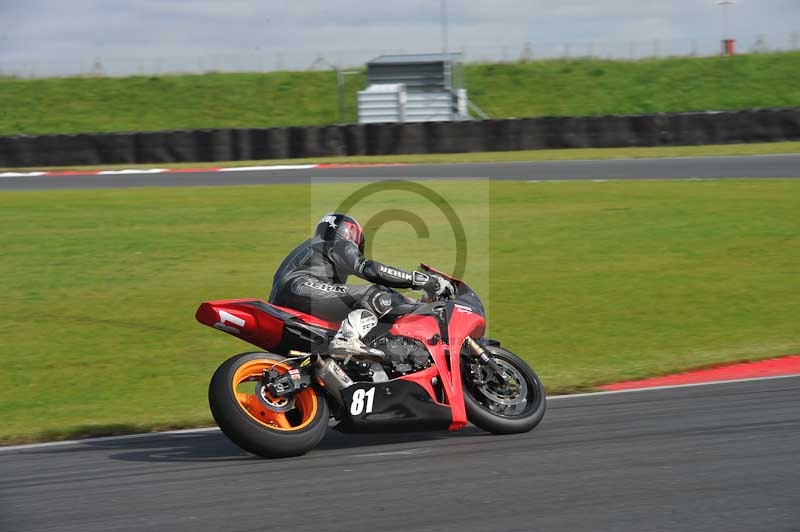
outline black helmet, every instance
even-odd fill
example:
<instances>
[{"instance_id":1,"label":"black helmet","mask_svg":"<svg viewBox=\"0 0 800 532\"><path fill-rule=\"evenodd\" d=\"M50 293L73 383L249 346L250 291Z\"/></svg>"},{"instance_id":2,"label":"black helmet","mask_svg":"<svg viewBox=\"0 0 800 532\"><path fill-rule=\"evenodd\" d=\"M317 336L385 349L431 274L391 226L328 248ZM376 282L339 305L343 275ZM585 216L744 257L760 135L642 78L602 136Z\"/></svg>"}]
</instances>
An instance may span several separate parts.
<instances>
[{"instance_id":1,"label":"black helmet","mask_svg":"<svg viewBox=\"0 0 800 532\"><path fill-rule=\"evenodd\" d=\"M365 239L362 228L358 222L351 216L344 214L331 212L327 214L318 222L315 232L315 237L327 241L331 241L342 239L350 240L356 243L360 251L364 252Z\"/></svg>"}]
</instances>

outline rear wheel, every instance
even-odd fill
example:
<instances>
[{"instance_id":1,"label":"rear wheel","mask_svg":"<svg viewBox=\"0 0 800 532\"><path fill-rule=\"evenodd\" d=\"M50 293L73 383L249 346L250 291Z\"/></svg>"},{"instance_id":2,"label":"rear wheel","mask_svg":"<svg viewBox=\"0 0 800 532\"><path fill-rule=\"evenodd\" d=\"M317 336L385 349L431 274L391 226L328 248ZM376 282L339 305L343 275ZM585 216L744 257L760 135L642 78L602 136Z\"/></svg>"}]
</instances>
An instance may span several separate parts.
<instances>
[{"instance_id":1,"label":"rear wheel","mask_svg":"<svg viewBox=\"0 0 800 532\"><path fill-rule=\"evenodd\" d=\"M544 387L536 374L530 366L515 354L498 346L486 346L487 353L508 376L502 384L496 380L488 368L470 355L461 357L461 370L464 387L464 398L467 415L470 422L483 429L496 434L507 434L531 431L543 418L546 408L546 399Z\"/></svg>"},{"instance_id":2,"label":"rear wheel","mask_svg":"<svg viewBox=\"0 0 800 532\"><path fill-rule=\"evenodd\" d=\"M284 357L267 352L249 352L236 355L225 362L214 373L209 386L209 403L213 417L225 435L245 450L264 457L272 458L302 455L315 447L323 437L327 429L329 414L327 403L323 395L311 386L290 396L278 397L271 395L262 382L263 370L274 368L281 372L286 372L291 368L283 363Z\"/></svg>"}]
</instances>

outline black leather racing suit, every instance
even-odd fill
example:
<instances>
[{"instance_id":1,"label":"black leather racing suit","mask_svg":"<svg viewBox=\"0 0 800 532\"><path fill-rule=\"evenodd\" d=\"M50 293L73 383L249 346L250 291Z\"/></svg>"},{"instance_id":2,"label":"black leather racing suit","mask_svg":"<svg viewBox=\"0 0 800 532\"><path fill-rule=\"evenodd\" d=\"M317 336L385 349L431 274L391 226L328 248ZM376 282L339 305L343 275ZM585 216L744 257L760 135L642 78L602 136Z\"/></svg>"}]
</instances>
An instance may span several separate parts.
<instances>
[{"instance_id":1,"label":"black leather racing suit","mask_svg":"<svg viewBox=\"0 0 800 532\"><path fill-rule=\"evenodd\" d=\"M409 301L401 294L389 288L412 288L414 284L412 273L365 258L354 241L342 239L333 241L311 238L294 249L283 261L275 274L269 301L277 305L295 309L331 321L342 321L350 311L361 308L373 311L379 318L391 314L394 308ZM345 284L351 274L376 284L370 285L355 285Z\"/></svg>"}]
</instances>

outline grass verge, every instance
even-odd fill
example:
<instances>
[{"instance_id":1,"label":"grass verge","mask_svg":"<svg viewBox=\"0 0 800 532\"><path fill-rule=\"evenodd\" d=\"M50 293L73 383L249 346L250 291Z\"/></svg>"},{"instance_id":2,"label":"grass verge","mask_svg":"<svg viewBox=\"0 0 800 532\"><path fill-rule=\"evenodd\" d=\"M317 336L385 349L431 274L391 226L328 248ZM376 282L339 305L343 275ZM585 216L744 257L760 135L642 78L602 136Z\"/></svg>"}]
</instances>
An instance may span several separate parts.
<instances>
[{"instance_id":1,"label":"grass verge","mask_svg":"<svg viewBox=\"0 0 800 532\"><path fill-rule=\"evenodd\" d=\"M349 184L0 193L0 277L5 309L0 346L0 442L7 443L210 424L206 397L207 383L213 371L227 356L249 349L247 344L194 322L193 313L202 300L238 297L266 297L274 268L295 243L307 237L314 219L361 185ZM446 198L463 220L469 246L467 278L486 299L489 315L489 334L529 360L541 375L550 393L584 390L601 383L667 373L724 362L799 352L800 272L800 180L721 180L700 182L426 183ZM430 239L417 239L413 229L402 223L388 223L375 235L374 257L410 269L419 259L451 268L455 243L440 208L408 192L383 192L360 203L354 212L362 221L391 204L412 211L429 224Z\"/></svg>"}]
</instances>

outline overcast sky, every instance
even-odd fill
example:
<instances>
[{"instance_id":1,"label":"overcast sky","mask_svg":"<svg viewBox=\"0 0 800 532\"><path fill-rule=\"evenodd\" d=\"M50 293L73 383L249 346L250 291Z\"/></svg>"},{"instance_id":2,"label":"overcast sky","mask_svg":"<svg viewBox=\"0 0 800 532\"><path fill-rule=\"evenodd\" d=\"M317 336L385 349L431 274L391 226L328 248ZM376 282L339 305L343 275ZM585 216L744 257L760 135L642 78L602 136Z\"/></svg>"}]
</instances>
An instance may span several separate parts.
<instances>
[{"instance_id":1,"label":"overcast sky","mask_svg":"<svg viewBox=\"0 0 800 532\"><path fill-rule=\"evenodd\" d=\"M307 68L320 53L330 63L357 64L380 53L441 51L441 0L395 2L358 0L0 0L0 72L28 75L59 74L91 70L97 57L109 73L183 69L188 70L254 68ZM702 53L715 50L723 32L723 10L712 0L447 0L448 49L465 52L468 59L518 59L526 42L530 42L534 56L593 53L602 55L635 56L652 53L688 53L693 48ZM760 34L770 47L789 48L793 42L792 34L800 31L800 0L741 0L729 8L731 32L743 49L750 49Z\"/></svg>"}]
</instances>

